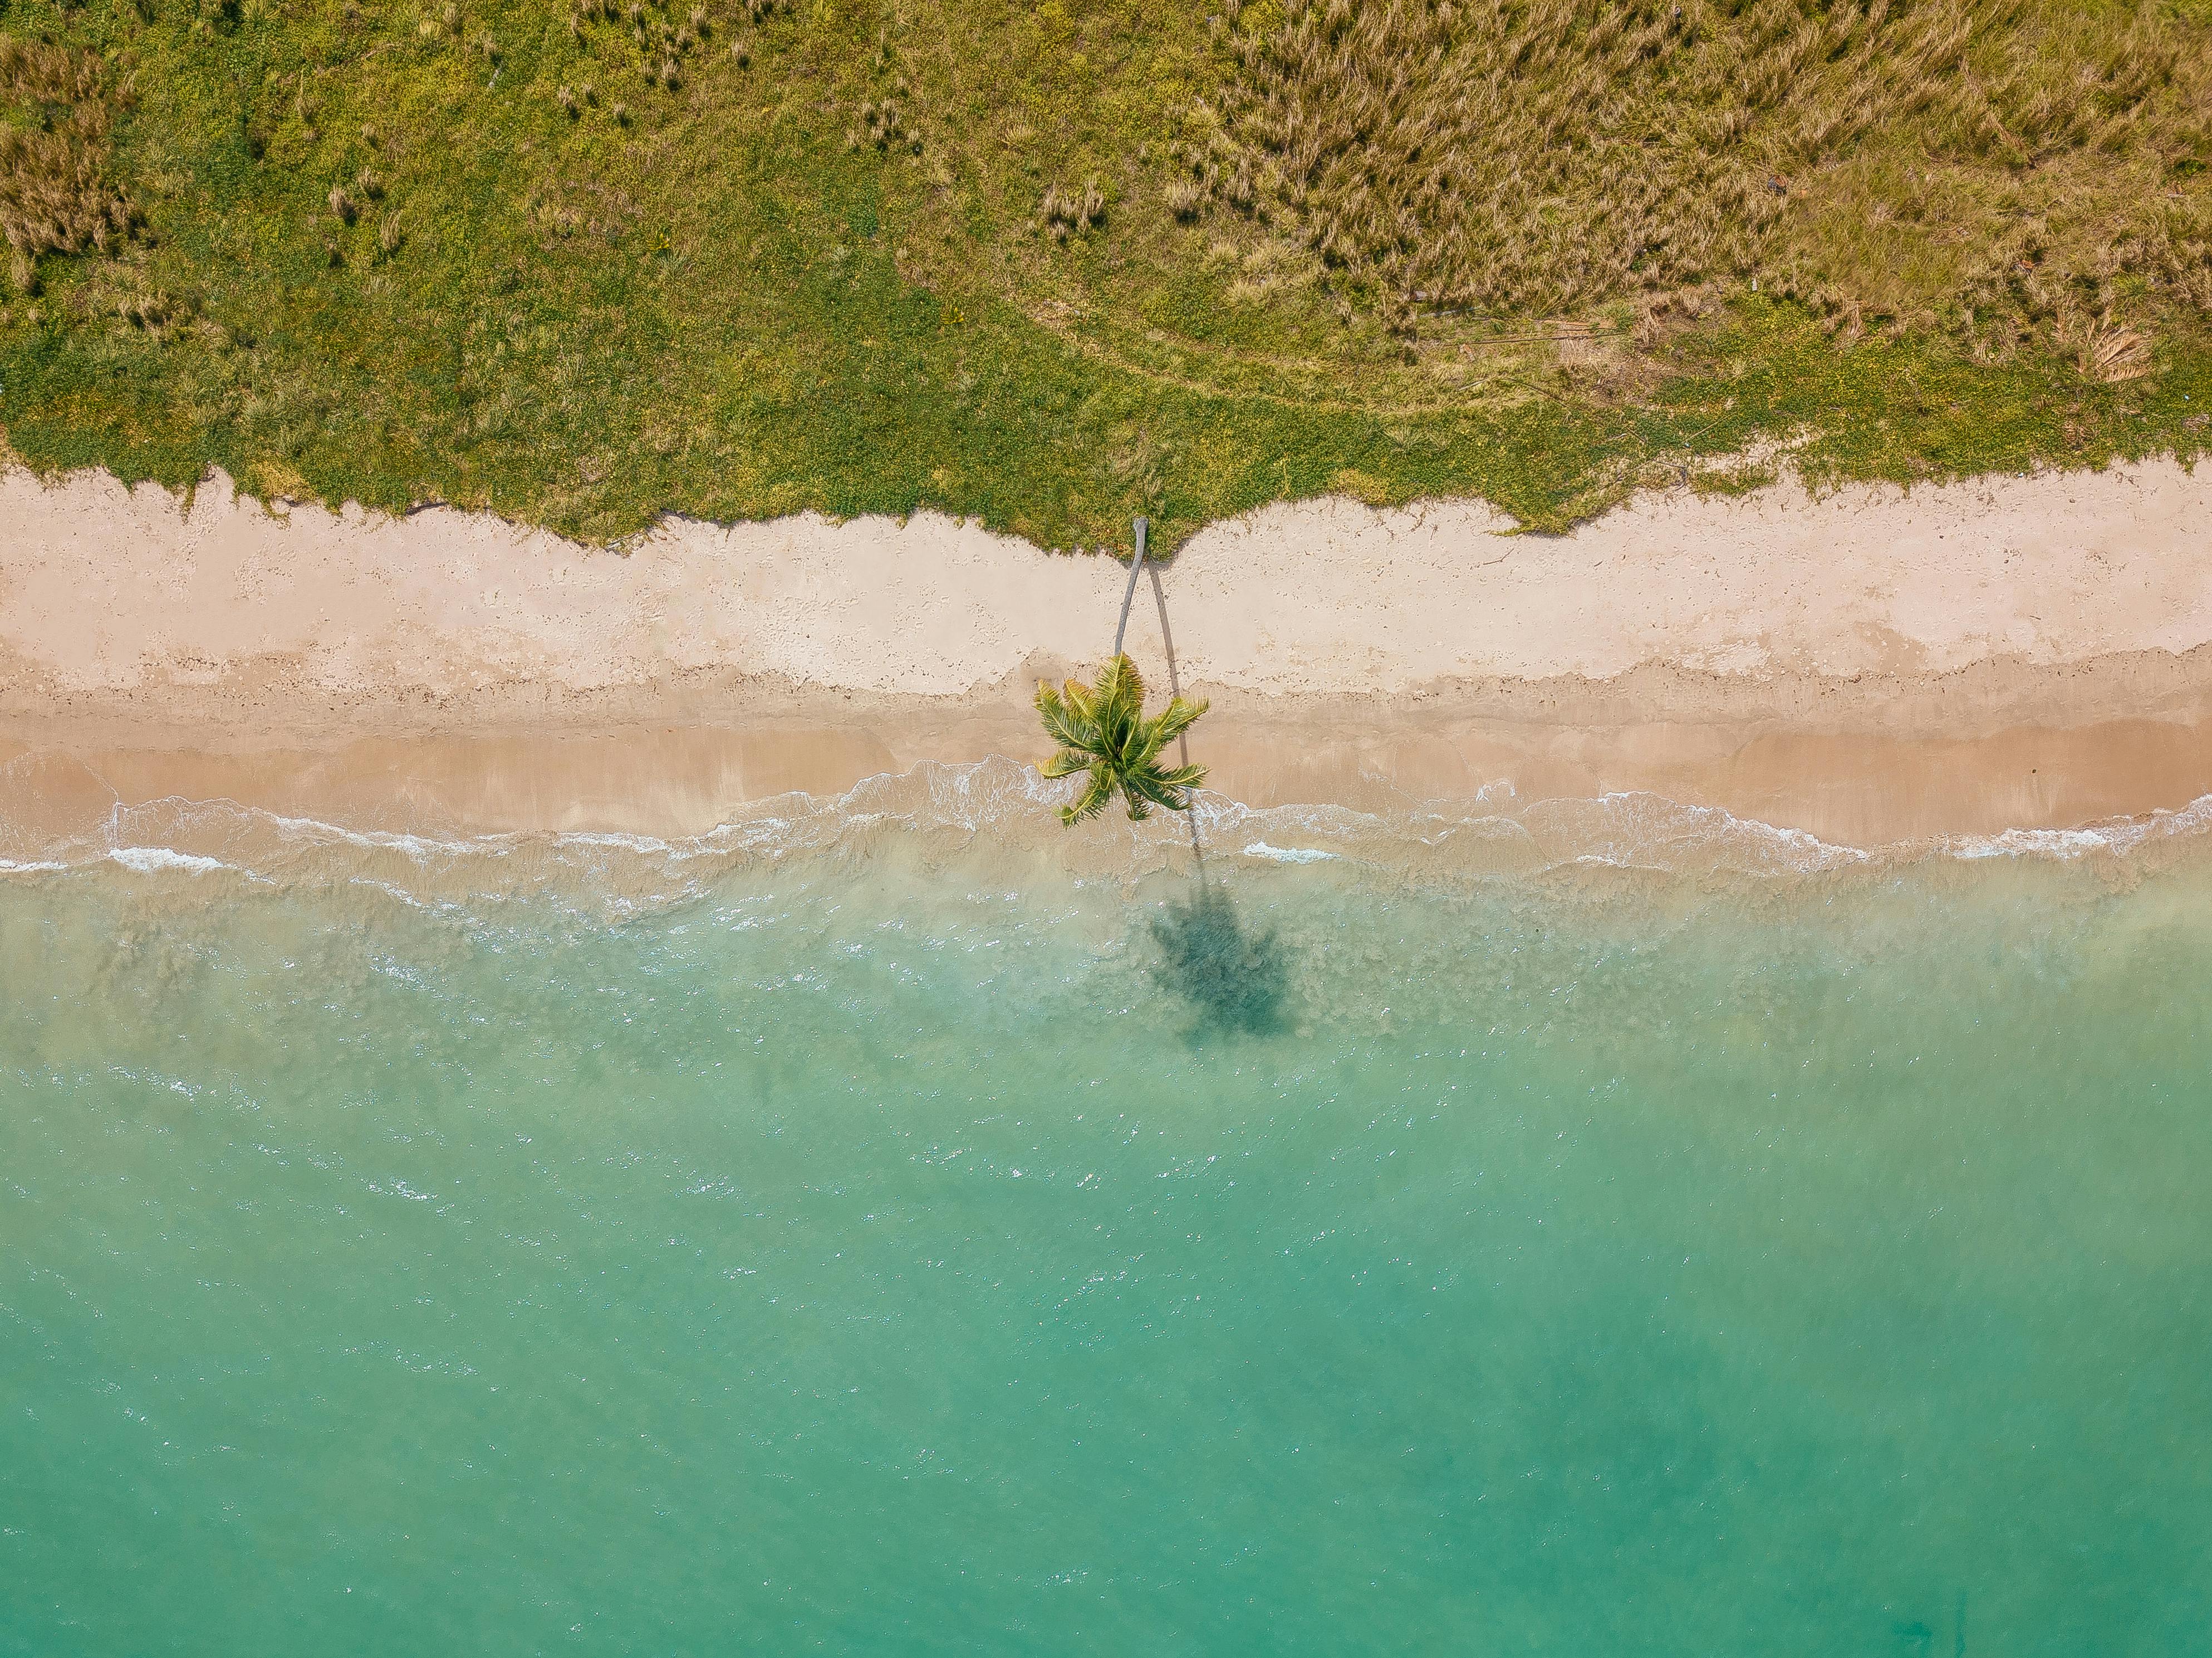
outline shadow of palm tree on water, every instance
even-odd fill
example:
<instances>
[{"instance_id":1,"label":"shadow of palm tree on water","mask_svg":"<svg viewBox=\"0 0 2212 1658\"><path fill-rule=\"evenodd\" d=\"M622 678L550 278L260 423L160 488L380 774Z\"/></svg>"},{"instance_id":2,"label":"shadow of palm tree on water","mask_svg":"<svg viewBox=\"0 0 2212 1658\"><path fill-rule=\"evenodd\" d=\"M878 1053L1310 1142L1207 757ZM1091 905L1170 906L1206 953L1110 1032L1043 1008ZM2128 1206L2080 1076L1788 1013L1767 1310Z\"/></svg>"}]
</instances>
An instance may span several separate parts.
<instances>
[{"instance_id":1,"label":"shadow of palm tree on water","mask_svg":"<svg viewBox=\"0 0 2212 1658\"><path fill-rule=\"evenodd\" d=\"M1289 960L1274 928L1247 930L1225 887L1208 878L1196 815L1186 811L1198 884L1188 901L1171 903L1151 923L1154 939L1163 952L1159 976L1199 1012L1194 1035L1211 1030L1266 1035L1284 1029ZM1180 680L1164 592L1156 565L1149 570L1173 694L1180 696ZM1182 739L1182 759L1188 763L1188 738Z\"/></svg>"},{"instance_id":2,"label":"shadow of palm tree on water","mask_svg":"<svg viewBox=\"0 0 2212 1658\"><path fill-rule=\"evenodd\" d=\"M1152 937L1163 953L1158 975L1198 1011L1200 1029L1258 1035L1276 1033L1285 1027L1284 1006L1288 984L1288 959L1273 928L1247 929L1226 890L1201 875L1195 893L1187 901L1171 903L1152 922Z\"/></svg>"},{"instance_id":3,"label":"shadow of palm tree on water","mask_svg":"<svg viewBox=\"0 0 2212 1658\"><path fill-rule=\"evenodd\" d=\"M1131 820L1143 819L1155 805L1183 814L1191 836L1197 887L1188 901L1170 903L1152 922L1152 935L1163 955L1157 975L1199 1011L1194 1037L1208 1030L1267 1034L1282 1029L1289 968L1274 929L1247 930L1225 889L1208 878L1194 797L1206 772L1190 762L1188 731L1207 706L1184 702L1164 592L1157 565L1146 566L1148 518L1133 519L1135 546L1110 659L1094 689L1073 679L1059 691L1040 685L1036 707L1060 750L1042 769L1048 779L1088 772L1091 781L1076 803L1061 812L1063 823L1073 824L1102 811L1117 787L1127 797ZM1139 574L1149 574L1158 615L1171 695L1167 712L1150 720L1144 716L1144 686L1134 663L1122 652ZM1181 765L1170 772L1159 765L1159 751L1170 736L1176 741Z\"/></svg>"}]
</instances>

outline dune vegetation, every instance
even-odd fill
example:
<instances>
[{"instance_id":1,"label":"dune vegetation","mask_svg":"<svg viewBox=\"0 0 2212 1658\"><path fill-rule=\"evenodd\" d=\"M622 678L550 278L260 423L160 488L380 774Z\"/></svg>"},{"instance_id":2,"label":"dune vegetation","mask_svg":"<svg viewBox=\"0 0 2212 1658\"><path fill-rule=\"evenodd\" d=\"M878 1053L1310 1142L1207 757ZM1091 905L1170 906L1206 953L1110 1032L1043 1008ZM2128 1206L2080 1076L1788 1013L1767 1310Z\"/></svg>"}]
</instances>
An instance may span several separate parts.
<instances>
[{"instance_id":1,"label":"dune vegetation","mask_svg":"<svg viewBox=\"0 0 2212 1658\"><path fill-rule=\"evenodd\" d=\"M0 12L0 430L24 461L187 483L219 465L260 494L400 507L444 499L613 540L670 510L720 518L942 508L1063 547L1118 541L1143 510L1168 548L1203 521L1269 500L1341 490L1376 502L1473 491L1553 526L1652 482L1741 489L1792 464L1814 482L1944 476L2207 447L2212 399L2212 7L2204 0L1276 0L1198 8L1128 0L9 0Z\"/></svg>"}]
</instances>

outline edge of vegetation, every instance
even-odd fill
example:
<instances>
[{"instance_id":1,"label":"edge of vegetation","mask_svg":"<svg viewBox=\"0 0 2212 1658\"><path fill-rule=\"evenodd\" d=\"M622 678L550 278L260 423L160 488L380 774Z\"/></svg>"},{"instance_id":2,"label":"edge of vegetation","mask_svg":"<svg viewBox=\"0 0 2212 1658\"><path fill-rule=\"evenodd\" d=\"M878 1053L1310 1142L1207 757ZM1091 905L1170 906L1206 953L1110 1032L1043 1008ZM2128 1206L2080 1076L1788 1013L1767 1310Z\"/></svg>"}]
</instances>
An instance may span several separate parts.
<instances>
[{"instance_id":1,"label":"edge of vegetation","mask_svg":"<svg viewBox=\"0 0 2212 1658\"><path fill-rule=\"evenodd\" d=\"M1374 505L1479 495L1536 531L1559 531L1646 487L1747 491L1787 468L1814 489L2203 455L2212 442L2212 325L2100 254L2094 225L2052 235L2046 293L2033 239L2008 249L2020 280L1966 327L1846 292L1847 270L1761 294L1753 277L1588 295L1571 314L1483 314L1388 284L1387 260L1318 248L1261 139L1191 137L1277 13L1248 5L1235 33L1203 38L1156 0L1024 7L962 0L894 9L867 0L719 0L681 15L665 1L116 0L113 9L5 0L0 28L0 208L14 258L0 313L0 443L44 477L88 467L187 490L220 467L249 495L399 511L443 501L614 544L671 514L720 521L939 511L1054 549L1124 544L1131 515L1149 513L1163 554L1206 525L1272 502L1345 495ZM2090 101L2051 114L2051 165L2155 129L2143 166L2199 190L2197 136ZM1948 187L1977 213L2033 193L2043 162L1990 138ZM1869 191L1866 133L1828 157L1802 149L1824 118L1810 94L1783 93L1772 107L1817 177ZM1593 74L1595 33L1555 6L1549 46L1564 76ZM2123 55L2100 71L2157 99L2163 82ZM2161 34L2144 59L2171 79L2189 64ZM1521 247L1510 267L1537 283L1549 254ZM1881 263L1891 244L1838 247ZM2043 96L2021 69L2014 103ZM2193 10L2157 26L2204 31Z\"/></svg>"}]
</instances>

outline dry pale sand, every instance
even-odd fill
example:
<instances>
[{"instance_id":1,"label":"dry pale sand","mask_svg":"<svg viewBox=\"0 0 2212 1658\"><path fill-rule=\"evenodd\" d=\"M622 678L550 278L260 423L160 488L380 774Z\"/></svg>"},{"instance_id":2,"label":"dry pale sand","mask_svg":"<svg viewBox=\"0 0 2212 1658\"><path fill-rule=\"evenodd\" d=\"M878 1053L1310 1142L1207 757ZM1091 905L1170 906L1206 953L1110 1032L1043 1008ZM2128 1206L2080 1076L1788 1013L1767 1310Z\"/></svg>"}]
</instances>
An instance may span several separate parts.
<instances>
[{"instance_id":1,"label":"dry pale sand","mask_svg":"<svg viewBox=\"0 0 2212 1658\"><path fill-rule=\"evenodd\" d=\"M1856 844L2081 822L2179 805L2212 789L2212 474L2154 464L1811 498L1793 483L1736 499L1648 495L1564 537L1510 536L1511 520L1473 501L1378 513L1340 499L1269 508L1200 534L1164 574L1182 683L1216 699L1196 745L1223 790L1259 805L1308 799L1362 805L1462 797L1508 780L1525 797L1647 789ZM1040 751L1026 701L1035 679L1095 664L1108 647L1126 570L1100 556L1060 556L944 517L715 525L672 519L623 553L590 549L484 516L434 508L403 518L245 501L219 477L190 501L90 473L46 486L20 469L0 475L0 784L17 835L77 833L117 803L183 794L383 828L699 830L744 801L796 788L822 793L921 762ZM1141 588L1130 645L1151 669L1164 661L1150 590Z\"/></svg>"}]
</instances>

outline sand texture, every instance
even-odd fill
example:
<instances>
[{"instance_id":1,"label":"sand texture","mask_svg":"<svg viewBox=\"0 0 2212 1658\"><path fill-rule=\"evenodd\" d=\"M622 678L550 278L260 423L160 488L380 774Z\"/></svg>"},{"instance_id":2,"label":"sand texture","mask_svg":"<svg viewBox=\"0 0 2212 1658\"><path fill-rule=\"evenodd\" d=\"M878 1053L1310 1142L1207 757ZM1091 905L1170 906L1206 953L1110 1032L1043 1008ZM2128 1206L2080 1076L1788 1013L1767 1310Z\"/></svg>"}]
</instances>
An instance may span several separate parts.
<instances>
[{"instance_id":1,"label":"sand texture","mask_svg":"<svg viewBox=\"0 0 2212 1658\"><path fill-rule=\"evenodd\" d=\"M2212 789L2212 474L2160 461L2112 470L1809 495L1792 483L1738 498L1647 495L1563 537L1527 536L1480 501L1378 512L1340 499L1272 507L1200 533L1163 575L1182 683L1217 700L1197 747L1224 790L1255 803L1460 799L1504 780L1526 797L1644 788L1856 843L2075 823L2181 805ZM0 476L0 751L13 818L58 830L109 804L181 793L391 826L697 830L736 803L793 788L824 793L922 761L1038 752L1026 701L1035 678L1093 665L1109 646L1127 569L1105 557L1060 556L934 514L834 525L816 517L726 527L672 519L621 553L442 507L398 518L305 506L265 509L216 477L190 501L88 472L49 485L17 469ZM1152 672L1164 667L1157 610L1140 586L1130 648Z\"/></svg>"}]
</instances>

